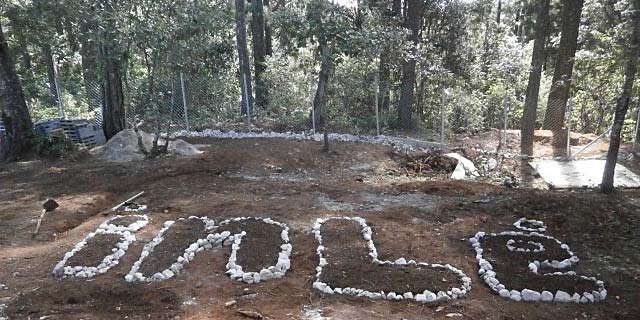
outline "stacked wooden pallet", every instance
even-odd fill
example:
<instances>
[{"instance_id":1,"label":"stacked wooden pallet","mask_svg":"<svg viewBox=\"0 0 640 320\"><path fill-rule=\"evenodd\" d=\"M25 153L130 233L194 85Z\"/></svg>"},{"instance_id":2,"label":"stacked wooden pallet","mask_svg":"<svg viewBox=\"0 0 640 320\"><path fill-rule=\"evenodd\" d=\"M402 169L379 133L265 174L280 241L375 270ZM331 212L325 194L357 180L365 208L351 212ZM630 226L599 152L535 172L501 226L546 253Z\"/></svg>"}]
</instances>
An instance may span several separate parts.
<instances>
[{"instance_id":1,"label":"stacked wooden pallet","mask_svg":"<svg viewBox=\"0 0 640 320\"><path fill-rule=\"evenodd\" d=\"M102 129L86 120L81 120L52 119L47 121L41 122L36 124L36 130L40 131L42 134L49 135L54 131L59 129L63 131L64 133L73 143L87 148L106 143Z\"/></svg>"}]
</instances>

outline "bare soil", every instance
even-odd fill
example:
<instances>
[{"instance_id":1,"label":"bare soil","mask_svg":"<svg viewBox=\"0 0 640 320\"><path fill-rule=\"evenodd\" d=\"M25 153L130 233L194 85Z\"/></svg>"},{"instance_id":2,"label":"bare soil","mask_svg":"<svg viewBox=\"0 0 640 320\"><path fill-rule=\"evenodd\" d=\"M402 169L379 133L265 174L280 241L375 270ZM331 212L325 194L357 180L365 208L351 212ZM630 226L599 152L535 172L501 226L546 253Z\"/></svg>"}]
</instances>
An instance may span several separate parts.
<instances>
[{"instance_id":1,"label":"bare soil","mask_svg":"<svg viewBox=\"0 0 640 320\"><path fill-rule=\"evenodd\" d=\"M588 292L597 290L597 286L592 282L576 276L559 276L537 275L529 271L528 264L535 260L541 262L546 260L551 261L561 261L571 257L555 240L543 238L534 238L523 236L498 235L499 236L484 236L481 242L484 249L484 256L492 265L496 274L496 278L510 290L519 290L528 289L540 292L544 290L554 293L559 289L570 294ZM541 252L512 252L505 247L508 239L528 241L534 241L542 244L545 250ZM566 272L571 269L561 269L541 268L540 273L553 272Z\"/></svg>"},{"instance_id":2,"label":"bare soil","mask_svg":"<svg viewBox=\"0 0 640 320\"><path fill-rule=\"evenodd\" d=\"M276 225L263 223L262 221L251 219L247 220L231 222L218 228L216 232L230 231L233 234L240 234L243 230L247 233L242 238L240 247L236 254L237 264L242 266L244 272L259 272L263 269L277 264L282 243L281 233L282 228Z\"/></svg>"},{"instance_id":3,"label":"bare soil","mask_svg":"<svg viewBox=\"0 0 640 320\"><path fill-rule=\"evenodd\" d=\"M390 148L361 144L347 143L333 144L331 153L321 153L322 143L258 139L238 140L189 139L192 144L208 144L203 155L119 164L88 159L78 162L22 162L0 166L0 281L10 289L0 291L0 304L7 304L5 314L11 319L191 319L247 319L236 310L254 311L270 319L316 319L320 316L332 319L451 319L450 314L462 314L457 319L639 319L640 306L640 191L630 190L607 196L591 191L570 192L504 188L480 183L423 180L386 173L399 165L389 157ZM355 297L323 295L312 288L317 263L316 242L310 230L315 218L332 216L362 216L375 228L375 240L381 260L394 260L400 257L433 263L449 263L464 271L473 281L469 296L437 307L408 302L373 301ZM231 217L249 216L270 217L289 225L292 246L292 266L285 277L250 285L231 280L224 272L229 248L202 251L177 277L159 283L145 284L127 284L124 277L138 258L143 246L155 236L166 220L174 220L192 215L207 216L218 221ZM604 281L609 294L606 302L590 305L566 304L535 304L512 302L493 294L476 274L478 270L474 252L467 239L479 231L498 232L510 229L512 223L520 217L543 220L548 227L547 233L567 243L581 259L575 270L579 274L592 275ZM113 214L109 208L144 189L145 195L136 201L149 206L150 225L136 233L137 239L117 266L90 281L77 279L56 280L50 272L64 254ZM51 197L60 203L60 208L45 217L39 237L30 237L43 200ZM331 209L322 204L327 198L343 205ZM373 198L379 200L375 211L364 210Z\"/></svg>"},{"instance_id":4,"label":"bare soil","mask_svg":"<svg viewBox=\"0 0 640 320\"><path fill-rule=\"evenodd\" d=\"M120 241L121 237L120 235L110 234L96 234L95 236L87 240L87 244L79 251L67 261L67 266L79 266L96 267L103 261L104 257L112 253L113 248L117 249L116 244Z\"/></svg>"},{"instance_id":5,"label":"bare soil","mask_svg":"<svg viewBox=\"0 0 640 320\"><path fill-rule=\"evenodd\" d=\"M462 284L460 279L454 274L441 269L430 268L421 266L394 266L374 264L369 254L369 249L366 242L360 233L362 228L356 221L332 219L324 223L322 227L323 245L326 249L324 253L329 264L323 269L320 280L333 288L353 288L376 292L384 291L386 293L394 292L401 295L406 292L410 292L414 294L420 294L427 290L434 292L451 290L454 286L460 288Z\"/></svg>"},{"instance_id":6,"label":"bare soil","mask_svg":"<svg viewBox=\"0 0 640 320\"><path fill-rule=\"evenodd\" d=\"M190 245L198 240L206 237L205 226L204 222L199 219L193 218L176 221L163 235L164 240L154 247L153 251L144 259L140 266L139 272L148 277L150 277L157 273L169 268L179 258Z\"/></svg>"}]
</instances>

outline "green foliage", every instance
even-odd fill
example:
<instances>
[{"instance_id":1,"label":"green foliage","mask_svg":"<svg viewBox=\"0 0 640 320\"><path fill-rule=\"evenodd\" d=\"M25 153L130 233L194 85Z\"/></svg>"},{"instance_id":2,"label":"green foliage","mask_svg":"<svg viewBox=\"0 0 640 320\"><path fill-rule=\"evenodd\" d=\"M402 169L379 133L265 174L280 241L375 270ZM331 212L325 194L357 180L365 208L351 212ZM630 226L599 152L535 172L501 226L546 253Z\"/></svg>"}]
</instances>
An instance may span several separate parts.
<instances>
[{"instance_id":1,"label":"green foliage","mask_svg":"<svg viewBox=\"0 0 640 320\"><path fill-rule=\"evenodd\" d=\"M99 107L102 78L99 49L105 43L115 46L113 53L122 64L128 117L143 119L149 127L160 117L164 128L173 131L184 128L182 97L179 75L184 74L191 127L208 128L241 121L233 2L225 0L198 1L142 0L99 0L13 1L4 4L2 16L10 27L9 40L30 110L36 121L58 116L58 107L48 88L48 67L43 53L47 47L54 57L62 99L68 118L90 118ZM391 1L360 2L358 9L337 6L326 0L273 1L265 16L272 30L274 53L268 58L265 76L270 94L268 108L253 111L258 123L288 130L310 129L309 116L319 74L318 42L325 39L333 51L334 65L328 86L326 105L332 130L365 133L375 133L376 75L380 76L381 53L388 53L389 85L389 107L380 109L380 119L385 133L394 123L397 112L402 63L411 52L403 17L394 15ZM533 43L532 36L536 15L534 1L503 1L500 25L496 20L496 1L486 0L424 1L425 11L416 58L418 64L414 108L420 134L439 131L443 109L448 132L474 131L502 127L506 97L509 128L516 129L520 125ZM578 52L575 60L572 96L575 104L572 120L574 131L600 133L611 124L616 99L620 95L631 1L586 0L582 16ZM548 49L541 85L537 113L540 121L544 115L559 38L559 0L552 2ZM629 139L635 118L629 114L624 137ZM81 49L93 44L96 50L90 56ZM251 21L251 8L247 6L247 21Z\"/></svg>"},{"instance_id":2,"label":"green foliage","mask_svg":"<svg viewBox=\"0 0 640 320\"><path fill-rule=\"evenodd\" d=\"M45 135L41 134L36 134L33 140L35 153L40 157L51 159L72 158L76 156L79 150L75 144L62 133L58 134Z\"/></svg>"}]
</instances>

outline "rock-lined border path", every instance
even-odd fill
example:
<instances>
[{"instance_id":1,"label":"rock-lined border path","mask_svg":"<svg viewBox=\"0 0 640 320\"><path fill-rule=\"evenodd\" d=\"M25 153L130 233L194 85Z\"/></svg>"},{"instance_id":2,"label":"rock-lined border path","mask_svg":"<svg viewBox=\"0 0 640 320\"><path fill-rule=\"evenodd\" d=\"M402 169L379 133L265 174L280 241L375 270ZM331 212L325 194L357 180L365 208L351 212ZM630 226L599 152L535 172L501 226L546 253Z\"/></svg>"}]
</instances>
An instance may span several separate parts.
<instances>
[{"instance_id":1,"label":"rock-lined border path","mask_svg":"<svg viewBox=\"0 0 640 320\"><path fill-rule=\"evenodd\" d=\"M464 297L471 288L471 279L465 275L462 271L450 265L431 264L400 258L393 262L379 260L375 244L372 239L372 231L365 219L358 217L335 217L326 219L317 219L313 226L313 232L318 243L317 252L319 259L319 263L316 269L316 279L313 285L314 288L326 294L342 294L368 298L372 299L401 300L411 300L423 303L443 302L453 299ZM455 287L445 291L434 292L427 290L421 293L405 292L400 293L379 291L381 292L373 292L357 288L344 288L332 287L328 284L320 281L324 267L332 263L324 257L325 246L323 247L321 226L327 221L337 219L353 221L359 224L362 228L361 232L363 238L367 243L369 250L369 255L372 259L371 263L382 265L405 266L418 266L437 269L443 269L455 273L460 279L463 284L461 287Z\"/></svg>"},{"instance_id":2,"label":"rock-lined border path","mask_svg":"<svg viewBox=\"0 0 640 320\"><path fill-rule=\"evenodd\" d=\"M479 275L491 289L502 297L515 301L537 302L584 303L592 303L604 301L607 295L607 291L604 286L604 282L593 277L589 277L580 275L580 278L594 283L597 289L590 292L584 292L580 293L576 292L572 294L559 290L555 292L545 291L540 292L526 288L520 291L509 289L496 278L497 275L492 264L482 256L484 252L481 242L484 237L492 237L506 235L512 236L529 237L535 243L535 238L541 238L553 240L563 249L567 252L570 258L560 261L555 260L531 261L528 266L530 272L537 274L551 276L578 276L574 271L547 273L541 274L537 271L542 267L547 267L557 269L564 269L572 266L579 262L579 258L570 249L568 245L561 242L555 238L536 232L505 231L498 233L491 233L479 232L469 240L476 253L476 259L480 268ZM546 231L543 221L532 220L522 218L513 224L517 228L523 230L539 230ZM520 225L526 222L537 227L536 229L523 227ZM512 240L509 240L506 245L509 246ZM545 248L540 245L543 250Z\"/></svg>"}]
</instances>

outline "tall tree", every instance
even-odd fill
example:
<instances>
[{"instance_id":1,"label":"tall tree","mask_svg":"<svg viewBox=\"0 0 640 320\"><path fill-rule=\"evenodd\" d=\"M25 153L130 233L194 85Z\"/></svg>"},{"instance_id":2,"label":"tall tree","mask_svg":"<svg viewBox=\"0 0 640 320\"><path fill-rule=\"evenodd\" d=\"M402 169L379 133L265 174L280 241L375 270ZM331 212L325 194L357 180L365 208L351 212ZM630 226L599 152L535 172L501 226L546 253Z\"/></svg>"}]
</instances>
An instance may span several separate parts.
<instances>
[{"instance_id":1,"label":"tall tree","mask_svg":"<svg viewBox=\"0 0 640 320\"><path fill-rule=\"evenodd\" d=\"M268 105L268 97L267 88L264 77L264 73L266 70L266 56L267 54L265 38L265 30L264 9L263 0L251 0L252 4L252 18L251 22L252 30L252 38L255 80L255 103L257 107L264 108Z\"/></svg>"},{"instance_id":2,"label":"tall tree","mask_svg":"<svg viewBox=\"0 0 640 320\"><path fill-rule=\"evenodd\" d=\"M561 37L553 76L552 85L548 99L543 128L557 132L561 130L563 126L565 117L565 110L569 97L574 63L582 9L585 0L563 0L562 5L562 16Z\"/></svg>"},{"instance_id":3,"label":"tall tree","mask_svg":"<svg viewBox=\"0 0 640 320\"><path fill-rule=\"evenodd\" d=\"M125 102L122 79L123 74L122 69L125 62L125 57L120 48L117 39L117 33L116 24L113 17L115 10L115 1L111 0L102 0L101 4L104 15L105 24L102 30L100 55L102 66L103 92L103 131L107 140L126 128Z\"/></svg>"},{"instance_id":4,"label":"tall tree","mask_svg":"<svg viewBox=\"0 0 640 320\"><path fill-rule=\"evenodd\" d=\"M535 127L537 116L537 109L542 67L545 59L545 48L546 32L549 14L550 4L550 0L538 0L538 13L535 28L535 36L533 52L526 94L524 112L521 125L521 153L529 156L533 156L533 144Z\"/></svg>"},{"instance_id":5,"label":"tall tree","mask_svg":"<svg viewBox=\"0 0 640 320\"><path fill-rule=\"evenodd\" d=\"M609 148L605 165L603 177L601 185L601 191L605 193L611 193L615 191L614 182L615 169L617 161L621 140L620 138L625 119L629 106L631 98L633 86L638 68L638 57L640 54L640 4L637 0L633 1L632 26L632 30L628 43L630 44L627 50L627 60L625 68L625 80L622 89L622 93L617 101L615 114L611 132Z\"/></svg>"},{"instance_id":6,"label":"tall tree","mask_svg":"<svg viewBox=\"0 0 640 320\"><path fill-rule=\"evenodd\" d=\"M247 38L245 18L245 0L235 0L236 41L239 60L239 68L240 74L239 78L242 95L242 101L241 112L243 116L247 116L250 109L252 109L253 103L252 89L247 44Z\"/></svg>"},{"instance_id":7,"label":"tall tree","mask_svg":"<svg viewBox=\"0 0 640 320\"><path fill-rule=\"evenodd\" d=\"M410 31L409 39L412 43L412 47L409 51L409 55L403 63L402 70L401 90L398 111L398 126L402 128L409 128L413 127L413 119L412 119L414 99L414 95L416 80L416 56L418 52L417 47L420 40L420 29L423 13L423 4L421 0L407 0L407 15L405 19L405 28Z\"/></svg>"},{"instance_id":8,"label":"tall tree","mask_svg":"<svg viewBox=\"0 0 640 320\"><path fill-rule=\"evenodd\" d=\"M56 70L54 58L49 44L45 44L42 49L43 59L46 65L49 89L53 104L58 105L60 97L58 95L58 87Z\"/></svg>"},{"instance_id":9,"label":"tall tree","mask_svg":"<svg viewBox=\"0 0 640 320\"><path fill-rule=\"evenodd\" d=\"M18 78L13 61L10 55L9 48L5 39L1 23L0 24L0 108L1 118L6 130L5 134L6 138L0 149L2 151L1 158L7 160L16 160L31 148L32 121L25 100L21 85Z\"/></svg>"},{"instance_id":10,"label":"tall tree","mask_svg":"<svg viewBox=\"0 0 640 320\"><path fill-rule=\"evenodd\" d=\"M378 89L379 93L377 105L383 110L388 110L390 102L391 76L391 61L392 63L391 45L385 44L380 54L379 63L379 80ZM392 6L389 15L390 25L395 25L395 19L401 15L401 0L393 0ZM385 2L381 2L380 5L383 12L386 10Z\"/></svg>"},{"instance_id":11,"label":"tall tree","mask_svg":"<svg viewBox=\"0 0 640 320\"><path fill-rule=\"evenodd\" d=\"M266 55L268 56L272 56L273 52L272 36L271 17L271 9L270 0L264 0L263 3L264 3L265 11L266 12L264 21L265 21L264 35L265 39L265 43Z\"/></svg>"}]
</instances>

